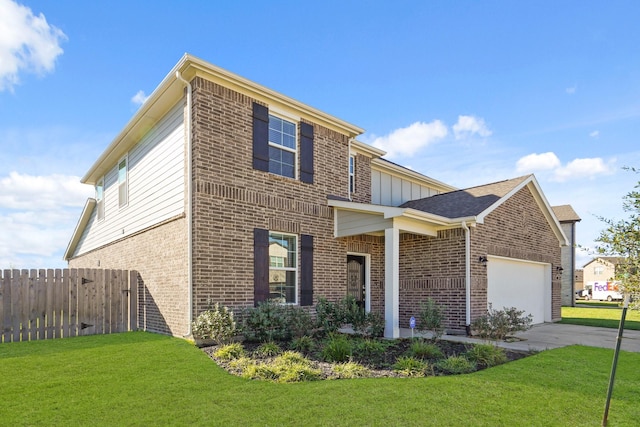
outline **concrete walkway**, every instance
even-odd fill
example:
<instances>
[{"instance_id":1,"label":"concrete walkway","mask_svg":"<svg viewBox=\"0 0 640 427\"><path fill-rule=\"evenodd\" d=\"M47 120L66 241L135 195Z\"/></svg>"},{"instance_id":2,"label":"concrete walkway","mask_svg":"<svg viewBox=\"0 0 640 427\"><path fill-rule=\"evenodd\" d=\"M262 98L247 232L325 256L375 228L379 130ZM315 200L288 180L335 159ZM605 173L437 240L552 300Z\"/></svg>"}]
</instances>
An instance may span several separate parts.
<instances>
[{"instance_id":1,"label":"concrete walkway","mask_svg":"<svg viewBox=\"0 0 640 427\"><path fill-rule=\"evenodd\" d=\"M525 351L540 351L572 345L580 345L615 349L618 329L551 323L547 323L533 326L530 330L516 334L517 341L509 342L498 342L497 345L507 349ZM640 352L640 331L630 330L624 330L621 349L633 352ZM444 335L442 339L459 342L478 343L495 343L491 341L454 335ZM411 329L401 329L401 337L411 337ZM416 332L413 336L422 336Z\"/></svg>"}]
</instances>

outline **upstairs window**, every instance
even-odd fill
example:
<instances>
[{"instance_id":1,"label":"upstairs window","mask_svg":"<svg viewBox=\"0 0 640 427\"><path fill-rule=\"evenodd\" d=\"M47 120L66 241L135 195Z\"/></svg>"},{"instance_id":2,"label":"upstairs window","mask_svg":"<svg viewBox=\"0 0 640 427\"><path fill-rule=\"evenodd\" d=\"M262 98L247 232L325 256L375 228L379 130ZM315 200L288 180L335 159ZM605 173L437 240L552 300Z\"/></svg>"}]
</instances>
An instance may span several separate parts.
<instances>
[{"instance_id":1,"label":"upstairs window","mask_svg":"<svg viewBox=\"0 0 640 427\"><path fill-rule=\"evenodd\" d=\"M355 156L351 155L349 158L349 190L350 194L354 193L355 191Z\"/></svg>"},{"instance_id":2,"label":"upstairs window","mask_svg":"<svg viewBox=\"0 0 640 427\"><path fill-rule=\"evenodd\" d=\"M128 202L128 191L127 182L128 174L127 159L126 157L120 161L118 165L118 183L119 205L121 207L126 206Z\"/></svg>"},{"instance_id":3,"label":"upstairs window","mask_svg":"<svg viewBox=\"0 0 640 427\"><path fill-rule=\"evenodd\" d=\"M296 124L269 114L269 172L291 178L296 178Z\"/></svg>"},{"instance_id":4,"label":"upstairs window","mask_svg":"<svg viewBox=\"0 0 640 427\"><path fill-rule=\"evenodd\" d=\"M96 183L95 188L95 196L97 207L97 217L98 221L103 220L105 216L104 201L104 177Z\"/></svg>"},{"instance_id":5,"label":"upstairs window","mask_svg":"<svg viewBox=\"0 0 640 427\"><path fill-rule=\"evenodd\" d=\"M600 266L596 266L595 268L594 266L594 275L599 276L604 274L604 267Z\"/></svg>"}]
</instances>

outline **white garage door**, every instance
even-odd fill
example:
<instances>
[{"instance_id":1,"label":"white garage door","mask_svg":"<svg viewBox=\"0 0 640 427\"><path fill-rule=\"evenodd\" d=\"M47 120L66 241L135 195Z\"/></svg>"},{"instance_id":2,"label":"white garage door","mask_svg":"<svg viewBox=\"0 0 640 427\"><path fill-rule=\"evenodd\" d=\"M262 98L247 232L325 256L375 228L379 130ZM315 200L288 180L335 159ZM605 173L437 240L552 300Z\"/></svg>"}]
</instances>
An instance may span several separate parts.
<instances>
[{"instance_id":1,"label":"white garage door","mask_svg":"<svg viewBox=\"0 0 640 427\"><path fill-rule=\"evenodd\" d=\"M487 269L488 279L488 302L492 304L493 309L502 309L506 307L515 307L519 310L524 310L525 314L533 314L533 324L551 321L551 281L549 264L537 263L508 258L488 257Z\"/></svg>"}]
</instances>

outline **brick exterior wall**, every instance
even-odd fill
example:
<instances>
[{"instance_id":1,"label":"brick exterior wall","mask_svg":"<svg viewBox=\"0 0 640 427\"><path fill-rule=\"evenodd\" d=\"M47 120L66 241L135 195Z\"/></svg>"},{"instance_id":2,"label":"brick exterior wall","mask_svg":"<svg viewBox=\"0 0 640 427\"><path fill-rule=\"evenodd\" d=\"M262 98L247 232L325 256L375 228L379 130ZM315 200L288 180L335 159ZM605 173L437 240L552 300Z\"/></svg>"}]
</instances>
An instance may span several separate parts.
<instances>
[{"instance_id":1,"label":"brick exterior wall","mask_svg":"<svg viewBox=\"0 0 640 427\"><path fill-rule=\"evenodd\" d=\"M188 294L187 225L184 215L168 221L77 257L69 261L69 268L107 268L135 270L139 271L139 307L138 324L141 329L182 337L188 333Z\"/></svg>"},{"instance_id":2,"label":"brick exterior wall","mask_svg":"<svg viewBox=\"0 0 640 427\"><path fill-rule=\"evenodd\" d=\"M353 202L364 203L371 203L371 159L359 153L355 157L355 192L351 194L351 199Z\"/></svg>"},{"instance_id":3,"label":"brick exterior wall","mask_svg":"<svg viewBox=\"0 0 640 427\"><path fill-rule=\"evenodd\" d=\"M348 197L348 137L312 122L314 129L314 183L310 184L252 169L252 98L198 77L193 80L193 152L194 182L193 207L194 211L193 236L194 309L195 315L204 309L210 300L236 308L253 306L253 228L297 234L308 234L314 236L314 304L321 295L335 301L346 295L346 242L333 238L334 226L333 210L327 206L327 195Z\"/></svg>"},{"instance_id":4,"label":"brick exterior wall","mask_svg":"<svg viewBox=\"0 0 640 427\"><path fill-rule=\"evenodd\" d=\"M561 320L561 276L555 272L555 267L561 264L561 249L557 238L537 204L529 188L525 187L510 198L497 209L487 216L483 224L471 229L471 260L481 255L492 255L545 263L550 263L552 267L551 289L552 303L552 320ZM476 262L472 262L472 319L483 314L486 309L487 281L487 274L486 267Z\"/></svg>"}]
</instances>

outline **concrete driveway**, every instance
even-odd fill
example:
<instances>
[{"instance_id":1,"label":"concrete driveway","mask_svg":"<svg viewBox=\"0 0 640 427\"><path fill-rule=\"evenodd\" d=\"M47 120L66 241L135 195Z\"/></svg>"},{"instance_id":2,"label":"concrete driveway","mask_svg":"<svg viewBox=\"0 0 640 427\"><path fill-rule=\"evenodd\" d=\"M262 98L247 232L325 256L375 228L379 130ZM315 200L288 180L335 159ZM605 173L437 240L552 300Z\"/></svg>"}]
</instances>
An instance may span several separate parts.
<instances>
[{"instance_id":1,"label":"concrete driveway","mask_svg":"<svg viewBox=\"0 0 640 427\"><path fill-rule=\"evenodd\" d=\"M518 341L497 343L498 346L514 350L529 351L533 350L540 351L572 345L580 345L615 349L618 329L551 323L545 323L533 326L530 330L516 334ZM633 352L640 352L640 331L624 330L621 349ZM478 343L493 342L479 339L453 335L444 335L442 339L461 342ZM411 329L401 329L401 337L411 337Z\"/></svg>"}]
</instances>

